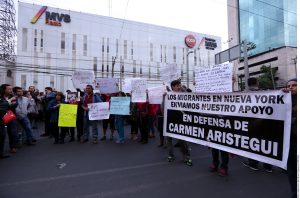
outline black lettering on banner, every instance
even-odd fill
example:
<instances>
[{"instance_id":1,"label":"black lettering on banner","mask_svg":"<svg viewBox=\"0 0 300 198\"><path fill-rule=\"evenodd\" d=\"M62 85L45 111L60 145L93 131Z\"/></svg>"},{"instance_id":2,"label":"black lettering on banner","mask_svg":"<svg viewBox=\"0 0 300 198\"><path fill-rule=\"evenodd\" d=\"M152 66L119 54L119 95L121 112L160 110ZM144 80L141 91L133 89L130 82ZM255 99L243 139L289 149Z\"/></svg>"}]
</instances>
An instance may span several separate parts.
<instances>
[{"instance_id":1,"label":"black lettering on banner","mask_svg":"<svg viewBox=\"0 0 300 198\"><path fill-rule=\"evenodd\" d=\"M267 119L231 116L205 114L201 113L173 110L167 110L166 132L192 138L199 140L206 141L245 151L278 160L282 160L284 121Z\"/></svg>"}]
</instances>

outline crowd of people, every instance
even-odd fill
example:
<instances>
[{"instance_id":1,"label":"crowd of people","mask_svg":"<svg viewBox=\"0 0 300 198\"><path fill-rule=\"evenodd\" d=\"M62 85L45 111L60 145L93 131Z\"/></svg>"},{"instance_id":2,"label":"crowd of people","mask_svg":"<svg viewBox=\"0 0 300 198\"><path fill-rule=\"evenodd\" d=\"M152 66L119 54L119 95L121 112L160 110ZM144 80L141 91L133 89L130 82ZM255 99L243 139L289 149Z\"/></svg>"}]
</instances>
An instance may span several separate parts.
<instances>
[{"instance_id":1,"label":"crowd of people","mask_svg":"<svg viewBox=\"0 0 300 198\"><path fill-rule=\"evenodd\" d=\"M47 137L52 137L54 144L64 144L67 134L69 135L69 142L77 141L83 144L92 140L92 144L97 144L99 140L104 141L108 139L112 141L116 139L116 143L121 144L125 144L125 137L124 126L126 122L131 126L130 139L134 141L138 141L142 144L148 144L148 138L154 138L158 131L160 141L158 147L168 147L168 161L172 162L175 158L173 150L173 138L163 136L164 104L149 104L148 102L134 103L130 103L130 115L126 116L122 115L110 115L109 119L102 120L103 134L99 139L99 132L98 125L99 121L95 120L89 120L89 103L110 102L111 96L126 97L131 95L122 92L111 94L106 94L94 93L94 89L92 85L87 85L84 91L77 89L77 93L69 90L65 94L54 90L50 87L46 87L43 93L38 90L33 86L29 86L28 90L24 90L20 87L13 87L8 84L2 84L0 88L0 118L3 118L10 109L16 115L16 119L6 124L0 119L0 160L9 157L4 149L6 136L8 136L10 153L16 153L18 148L25 144L31 146L37 145L37 139L33 133L33 129L38 127L38 122L44 122L44 133L40 136ZM297 79L292 79L287 82L287 86L282 91L292 93L292 122L290 148L287 172L292 189L293 197L297 196L297 181L296 179L297 171ZM211 149L212 155L212 164L208 167L211 172L218 172L220 176L226 176L228 173L229 153L215 149ZM58 127L59 108L61 104L70 104L77 105L76 127ZM187 142L183 140L177 140L175 146L180 148L185 164L192 167L192 161L190 157L190 150ZM181 84L180 80L173 80L168 91L179 92L185 92L192 91ZM253 170L258 170L258 162L250 159L242 164ZM250 78L248 82L251 90L258 90L257 84L257 80ZM272 168L269 164L264 164L266 172L272 172ZM90 126L92 129L92 133L90 137ZM117 130L118 136L114 137ZM106 131L109 127L109 132ZM221 161L219 158L220 153Z\"/></svg>"}]
</instances>

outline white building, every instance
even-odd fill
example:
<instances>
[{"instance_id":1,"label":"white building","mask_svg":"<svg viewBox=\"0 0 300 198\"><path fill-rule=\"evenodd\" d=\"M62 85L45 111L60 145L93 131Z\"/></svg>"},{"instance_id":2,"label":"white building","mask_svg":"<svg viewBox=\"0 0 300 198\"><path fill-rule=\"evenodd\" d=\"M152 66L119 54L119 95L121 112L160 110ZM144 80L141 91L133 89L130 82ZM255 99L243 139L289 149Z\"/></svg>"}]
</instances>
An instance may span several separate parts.
<instances>
[{"instance_id":1,"label":"white building","mask_svg":"<svg viewBox=\"0 0 300 198\"><path fill-rule=\"evenodd\" d=\"M160 83L159 67L164 67L167 63L176 63L178 68L181 72L182 84L186 84L187 71L186 66L187 62L186 58L189 57L189 72L190 80L189 84L192 85L194 67L207 67L214 64L214 55L221 50L220 37L153 25L143 23L96 15L19 2L18 17L17 67L19 68L16 75L16 85L26 88L31 85L35 85L40 90L47 86L51 86L58 90L64 91L68 89L74 90L71 79L72 71L79 70L94 70L96 77L111 77L113 73L115 78L138 77L147 78L149 86ZM185 44L185 37L191 33L196 40L195 46L191 48ZM113 69L113 58L116 57ZM190 51L194 52L186 55Z\"/></svg>"}]
</instances>

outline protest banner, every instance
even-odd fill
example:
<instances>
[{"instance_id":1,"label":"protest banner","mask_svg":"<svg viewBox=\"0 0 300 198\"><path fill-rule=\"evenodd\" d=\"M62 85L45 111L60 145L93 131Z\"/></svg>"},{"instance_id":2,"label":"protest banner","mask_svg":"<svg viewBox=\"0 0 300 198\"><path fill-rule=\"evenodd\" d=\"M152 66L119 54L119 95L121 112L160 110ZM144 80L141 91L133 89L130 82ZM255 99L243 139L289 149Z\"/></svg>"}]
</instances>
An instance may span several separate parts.
<instances>
[{"instance_id":1,"label":"protest banner","mask_svg":"<svg viewBox=\"0 0 300 198\"><path fill-rule=\"evenodd\" d=\"M132 82L132 102L146 102L147 98L146 91L147 86L146 81L145 79L133 79Z\"/></svg>"},{"instance_id":2,"label":"protest banner","mask_svg":"<svg viewBox=\"0 0 300 198\"><path fill-rule=\"evenodd\" d=\"M156 87L148 88L148 92L149 104L162 104L163 99L163 95L166 91L166 87L164 86L160 86Z\"/></svg>"},{"instance_id":3,"label":"protest banner","mask_svg":"<svg viewBox=\"0 0 300 198\"><path fill-rule=\"evenodd\" d=\"M87 87L86 86L86 85L90 85L94 86L95 80L95 76L93 71L74 71L73 75L72 76L72 80L74 88L78 88L82 90Z\"/></svg>"},{"instance_id":4,"label":"protest banner","mask_svg":"<svg viewBox=\"0 0 300 198\"><path fill-rule=\"evenodd\" d=\"M288 155L291 123L291 94L280 91L266 91L262 92L254 92L224 93L216 94L208 93L204 94L196 93L176 93L174 92L166 94L164 110L164 136L168 136L211 147L277 166L286 169Z\"/></svg>"},{"instance_id":5,"label":"protest banner","mask_svg":"<svg viewBox=\"0 0 300 198\"><path fill-rule=\"evenodd\" d=\"M108 94L115 93L119 92L119 88L117 83L117 79L113 78L96 78L96 86L98 87L101 94Z\"/></svg>"},{"instance_id":6,"label":"protest banner","mask_svg":"<svg viewBox=\"0 0 300 198\"><path fill-rule=\"evenodd\" d=\"M160 70L161 80L167 85L168 85L174 80L176 80L180 78L180 73L177 67L177 64L166 64L166 65L161 67Z\"/></svg>"},{"instance_id":7,"label":"protest banner","mask_svg":"<svg viewBox=\"0 0 300 198\"><path fill-rule=\"evenodd\" d=\"M110 114L123 115L130 115L130 97L111 97L110 110Z\"/></svg>"},{"instance_id":8,"label":"protest banner","mask_svg":"<svg viewBox=\"0 0 300 198\"><path fill-rule=\"evenodd\" d=\"M232 92L232 85L233 67L232 63L227 63L225 64L215 65L209 68L202 68L195 70L195 92L206 93L215 93L228 92Z\"/></svg>"},{"instance_id":9,"label":"protest banner","mask_svg":"<svg viewBox=\"0 0 300 198\"><path fill-rule=\"evenodd\" d=\"M110 115L109 108L109 102L102 102L100 103L92 103L88 104L89 112L88 111L89 120L99 120L108 119Z\"/></svg>"},{"instance_id":10,"label":"protest banner","mask_svg":"<svg viewBox=\"0 0 300 198\"><path fill-rule=\"evenodd\" d=\"M58 126L61 127L76 127L77 108L79 106L72 104L60 104L59 111Z\"/></svg>"}]
</instances>

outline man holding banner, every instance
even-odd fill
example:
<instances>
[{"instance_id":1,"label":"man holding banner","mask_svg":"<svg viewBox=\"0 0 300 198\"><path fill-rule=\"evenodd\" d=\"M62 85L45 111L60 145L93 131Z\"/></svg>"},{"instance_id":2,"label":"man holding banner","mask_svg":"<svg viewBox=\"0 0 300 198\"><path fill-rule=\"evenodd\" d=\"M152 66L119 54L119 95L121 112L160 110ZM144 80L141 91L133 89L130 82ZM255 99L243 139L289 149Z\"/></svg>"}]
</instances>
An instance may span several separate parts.
<instances>
[{"instance_id":1,"label":"man holding banner","mask_svg":"<svg viewBox=\"0 0 300 198\"><path fill-rule=\"evenodd\" d=\"M186 141L185 141L181 139L178 141L180 146L180 151L181 151L183 155L184 161L188 166L192 166L192 161L190 158L190 154L188 146ZM174 153L173 148L172 137L168 137L167 140L169 152L168 161L170 162L174 161ZM182 90L181 83L179 80L175 80L171 82L171 88L173 92L181 92Z\"/></svg>"},{"instance_id":2,"label":"man holding banner","mask_svg":"<svg viewBox=\"0 0 300 198\"><path fill-rule=\"evenodd\" d=\"M82 108L84 109L84 130L81 141L79 142L83 143L87 142L89 138L89 129L91 125L92 127L92 129L93 143L96 144L98 143L98 133L97 120L89 120L89 114L88 116L89 111L88 104L93 103L97 103L102 102L101 98L97 95L93 93L93 86L91 85L87 85L85 89L85 95L84 95L82 100L83 100Z\"/></svg>"}]
</instances>

